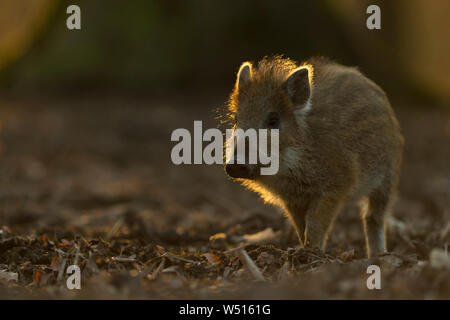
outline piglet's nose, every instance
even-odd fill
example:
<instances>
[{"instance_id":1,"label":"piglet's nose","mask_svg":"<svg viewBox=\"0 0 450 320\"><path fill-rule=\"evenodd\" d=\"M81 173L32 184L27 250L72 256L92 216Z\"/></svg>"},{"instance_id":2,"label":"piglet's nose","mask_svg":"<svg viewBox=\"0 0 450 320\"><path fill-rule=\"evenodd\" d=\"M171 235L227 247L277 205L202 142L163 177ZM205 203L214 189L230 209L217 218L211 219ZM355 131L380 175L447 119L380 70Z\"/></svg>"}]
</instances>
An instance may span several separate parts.
<instances>
[{"instance_id":1,"label":"piglet's nose","mask_svg":"<svg viewBox=\"0 0 450 320\"><path fill-rule=\"evenodd\" d=\"M251 171L249 166L244 164L227 164L225 167L226 174L233 178L237 178L250 179L251 177Z\"/></svg>"}]
</instances>

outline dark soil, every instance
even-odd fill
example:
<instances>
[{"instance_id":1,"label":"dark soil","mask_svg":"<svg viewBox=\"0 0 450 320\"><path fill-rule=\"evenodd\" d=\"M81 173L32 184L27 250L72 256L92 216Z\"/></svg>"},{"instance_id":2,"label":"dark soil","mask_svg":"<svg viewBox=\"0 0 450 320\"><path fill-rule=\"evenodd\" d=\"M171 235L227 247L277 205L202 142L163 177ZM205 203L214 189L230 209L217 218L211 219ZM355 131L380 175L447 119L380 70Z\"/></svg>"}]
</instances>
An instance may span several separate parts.
<instances>
[{"instance_id":1,"label":"dark soil","mask_svg":"<svg viewBox=\"0 0 450 320\"><path fill-rule=\"evenodd\" d=\"M366 259L360 219L351 207L339 217L326 253L310 249L300 249L289 225L277 208L264 205L257 195L228 180L220 165L175 166L170 160L171 132L177 128L193 129L193 120L204 120L204 127L217 127L214 110L222 105L226 95L218 94L199 99L190 97L147 98L113 97L6 99L0 100L0 298L180 298L207 299L212 298L337 299L421 299L450 298L450 264L447 252L450 239L450 114L425 107L413 108L402 106L395 108L407 140L399 196L388 230L389 254L371 259ZM67 290L65 267L78 264L82 273L81 290ZM382 273L381 290L367 290L367 265L380 264ZM260 281L245 267L239 250L230 250L241 245L263 275L265 281ZM266 230L274 236L264 244L248 244L245 236Z\"/></svg>"}]
</instances>

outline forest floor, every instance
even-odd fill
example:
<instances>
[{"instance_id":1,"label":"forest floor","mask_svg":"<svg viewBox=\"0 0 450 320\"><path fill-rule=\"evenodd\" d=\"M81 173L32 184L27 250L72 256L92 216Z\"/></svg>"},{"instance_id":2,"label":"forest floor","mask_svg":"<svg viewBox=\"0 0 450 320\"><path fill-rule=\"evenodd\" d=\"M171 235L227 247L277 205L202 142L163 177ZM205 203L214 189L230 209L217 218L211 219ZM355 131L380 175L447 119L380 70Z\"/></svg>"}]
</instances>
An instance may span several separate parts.
<instances>
[{"instance_id":1,"label":"forest floor","mask_svg":"<svg viewBox=\"0 0 450 320\"><path fill-rule=\"evenodd\" d=\"M250 299L450 299L450 266L448 250L450 237L450 114L436 109L400 107L396 110L406 141L399 196L388 226L388 254L368 260L365 255L361 221L352 207L339 216L326 253L299 248L288 223L278 209L265 204L254 194L228 179L220 165L173 165L170 158L171 149L175 143L170 141L171 132L177 128L193 129L193 120L204 120L204 128L217 127L214 110L222 105L226 97L223 93L200 98L189 96L155 97L151 98L122 96L57 97L28 99L0 98L0 298L177 299L245 298ZM65 269L72 264L81 266L81 290L67 290ZM369 290L366 285L368 266L373 264L381 266L381 290Z\"/></svg>"}]
</instances>

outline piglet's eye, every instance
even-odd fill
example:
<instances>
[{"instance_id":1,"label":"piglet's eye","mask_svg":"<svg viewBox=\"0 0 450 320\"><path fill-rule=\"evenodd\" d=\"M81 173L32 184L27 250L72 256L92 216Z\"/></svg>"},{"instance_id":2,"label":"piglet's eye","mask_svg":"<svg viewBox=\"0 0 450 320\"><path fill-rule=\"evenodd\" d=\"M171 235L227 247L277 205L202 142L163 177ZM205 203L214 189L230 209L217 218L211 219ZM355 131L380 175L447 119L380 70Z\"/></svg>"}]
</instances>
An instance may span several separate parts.
<instances>
[{"instance_id":1,"label":"piglet's eye","mask_svg":"<svg viewBox=\"0 0 450 320\"><path fill-rule=\"evenodd\" d=\"M266 118L265 125L268 129L280 129L280 124L281 126L279 114L276 112L270 112L267 116Z\"/></svg>"}]
</instances>

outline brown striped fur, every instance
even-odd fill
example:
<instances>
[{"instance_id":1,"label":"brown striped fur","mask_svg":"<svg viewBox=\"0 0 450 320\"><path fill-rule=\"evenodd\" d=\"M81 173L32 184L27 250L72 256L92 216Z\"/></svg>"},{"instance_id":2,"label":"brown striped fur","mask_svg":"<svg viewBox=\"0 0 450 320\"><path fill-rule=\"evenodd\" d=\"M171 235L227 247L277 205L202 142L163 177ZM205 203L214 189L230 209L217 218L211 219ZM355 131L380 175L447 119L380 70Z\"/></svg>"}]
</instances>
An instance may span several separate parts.
<instances>
[{"instance_id":1,"label":"brown striped fur","mask_svg":"<svg viewBox=\"0 0 450 320\"><path fill-rule=\"evenodd\" d=\"M359 203L365 232L368 257L386 251L385 232L386 217L392 205L398 181L403 147L403 138L397 121L386 95L380 87L360 73L356 68L346 67L322 58L309 60L300 65L291 60L278 57L264 59L254 66L249 63L251 73L248 81L237 82L229 101L228 107L231 114L236 116L237 121L235 125L243 129L263 127L263 120L269 112L276 111L280 114L281 123L280 134L280 168L278 174L271 176L258 176L253 179L237 179L245 186L259 193L264 200L283 208L294 227L301 243L325 249L336 215L349 203ZM309 111L297 109L286 89L286 80L299 66L308 67L311 92Z\"/></svg>"}]
</instances>

